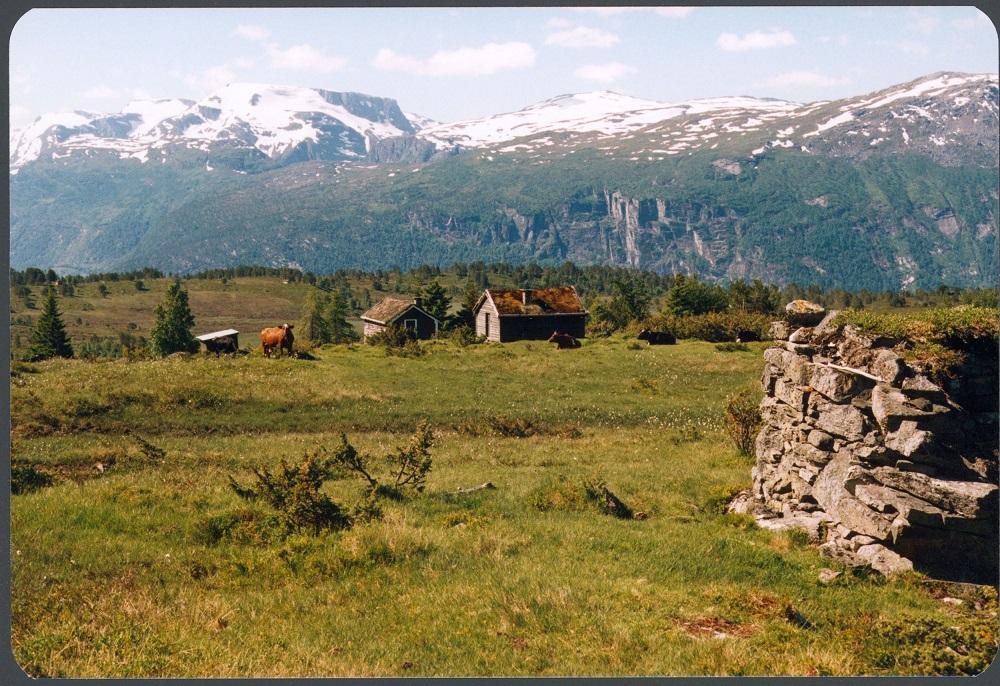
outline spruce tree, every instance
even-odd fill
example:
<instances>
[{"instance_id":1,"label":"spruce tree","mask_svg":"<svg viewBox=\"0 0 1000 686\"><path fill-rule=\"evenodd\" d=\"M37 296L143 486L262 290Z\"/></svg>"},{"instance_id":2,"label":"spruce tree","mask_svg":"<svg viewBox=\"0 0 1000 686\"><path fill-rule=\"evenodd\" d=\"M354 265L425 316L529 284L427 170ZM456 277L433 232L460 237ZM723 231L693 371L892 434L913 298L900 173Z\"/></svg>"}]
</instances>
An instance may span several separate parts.
<instances>
[{"instance_id":1,"label":"spruce tree","mask_svg":"<svg viewBox=\"0 0 1000 686\"><path fill-rule=\"evenodd\" d=\"M336 343L349 343L359 340L359 335L352 325L347 320L350 310L347 298L342 292L338 291L333 293L327 309L326 321L330 332L331 342Z\"/></svg>"},{"instance_id":2,"label":"spruce tree","mask_svg":"<svg viewBox=\"0 0 1000 686\"><path fill-rule=\"evenodd\" d=\"M329 298L324 292L317 289L310 289L303 307L303 313L295 332L296 336L317 345L331 343L331 334L330 327L325 315L325 310L329 303Z\"/></svg>"},{"instance_id":3,"label":"spruce tree","mask_svg":"<svg viewBox=\"0 0 1000 686\"><path fill-rule=\"evenodd\" d=\"M73 350L65 330L58 307L54 288L49 287L47 290L42 312L31 335L31 344L28 355L32 359L45 359L55 357L61 357L68 358L73 356Z\"/></svg>"},{"instance_id":4,"label":"spruce tree","mask_svg":"<svg viewBox=\"0 0 1000 686\"><path fill-rule=\"evenodd\" d=\"M454 321L457 326L468 326L472 327L475 325L474 314L474 309L482 293L473 280L469 279L463 294L463 299L459 310L454 317Z\"/></svg>"},{"instance_id":5,"label":"spruce tree","mask_svg":"<svg viewBox=\"0 0 1000 686\"><path fill-rule=\"evenodd\" d=\"M422 308L434 317L440 322L445 322L450 305L450 301L443 287L435 280L425 287L422 294L423 300Z\"/></svg>"},{"instance_id":6,"label":"spruce tree","mask_svg":"<svg viewBox=\"0 0 1000 686\"><path fill-rule=\"evenodd\" d=\"M155 308L155 322L150 334L150 347L154 353L164 356L177 352L197 352L199 345L191 332L195 320L189 306L187 291L182 288L180 280L176 279L168 288L164 302Z\"/></svg>"}]
</instances>

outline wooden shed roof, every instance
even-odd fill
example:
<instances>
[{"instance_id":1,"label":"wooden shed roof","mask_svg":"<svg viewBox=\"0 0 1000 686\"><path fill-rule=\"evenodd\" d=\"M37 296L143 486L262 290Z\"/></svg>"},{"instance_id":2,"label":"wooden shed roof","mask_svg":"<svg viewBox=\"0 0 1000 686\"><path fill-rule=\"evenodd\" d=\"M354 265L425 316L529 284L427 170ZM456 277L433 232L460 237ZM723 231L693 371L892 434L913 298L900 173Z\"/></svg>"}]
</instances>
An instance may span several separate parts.
<instances>
[{"instance_id":1,"label":"wooden shed roof","mask_svg":"<svg viewBox=\"0 0 1000 686\"><path fill-rule=\"evenodd\" d=\"M415 299L386 298L373 306L361 315L361 319L380 324L389 324L412 307L415 307L428 316L436 320L435 318L417 305Z\"/></svg>"},{"instance_id":2,"label":"wooden shed roof","mask_svg":"<svg viewBox=\"0 0 1000 686\"><path fill-rule=\"evenodd\" d=\"M586 312L574 286L548 288L507 290L487 289L480 302L488 296L493 302L499 315L538 315L561 314L585 314Z\"/></svg>"}]
</instances>

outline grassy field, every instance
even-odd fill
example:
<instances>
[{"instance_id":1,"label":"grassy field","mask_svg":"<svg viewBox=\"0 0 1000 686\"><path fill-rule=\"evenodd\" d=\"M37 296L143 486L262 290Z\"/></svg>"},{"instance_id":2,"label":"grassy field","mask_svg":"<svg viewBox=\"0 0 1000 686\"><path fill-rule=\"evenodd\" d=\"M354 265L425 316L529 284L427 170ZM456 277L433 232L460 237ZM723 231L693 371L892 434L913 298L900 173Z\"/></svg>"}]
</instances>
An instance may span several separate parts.
<instances>
[{"instance_id":1,"label":"grassy field","mask_svg":"<svg viewBox=\"0 0 1000 686\"><path fill-rule=\"evenodd\" d=\"M314 360L244 357L92 362L64 360L15 366L12 382L13 463L51 476L53 484L12 498L12 643L18 661L31 675L85 676L895 674L980 671L996 652L996 592L992 589L946 585L914 575L889 580L844 572L829 587L817 583L818 569L832 566L799 536L762 531L745 517L721 513L726 494L750 484L750 462L736 454L720 428L725 395L757 380L764 343L745 352L722 352L700 341L654 348L613 337L559 353L540 343L469 346L432 341L420 357L397 357L368 346L330 346L313 351ZM226 486L230 475L248 484L252 469L300 460L305 452L338 445L340 431L360 450L377 458L404 441L424 418L435 431L432 470L424 493L382 503L383 518L332 534L273 537L261 525L267 507L242 501ZM582 479L601 479L645 520L622 520L601 513L582 498ZM346 475L325 486L336 501L350 507L362 497L362 483ZM455 491L488 481L497 488L460 496ZM961 606L941 602L944 595L962 599Z\"/></svg>"}]
</instances>

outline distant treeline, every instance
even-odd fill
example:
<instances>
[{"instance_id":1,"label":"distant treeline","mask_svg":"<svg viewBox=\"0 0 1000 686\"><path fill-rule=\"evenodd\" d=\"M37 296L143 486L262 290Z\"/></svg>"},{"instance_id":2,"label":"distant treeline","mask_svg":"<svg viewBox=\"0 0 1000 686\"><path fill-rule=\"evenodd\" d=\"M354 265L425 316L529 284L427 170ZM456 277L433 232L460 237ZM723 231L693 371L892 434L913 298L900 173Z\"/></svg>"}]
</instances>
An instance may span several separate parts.
<instances>
[{"instance_id":1,"label":"distant treeline","mask_svg":"<svg viewBox=\"0 0 1000 686\"><path fill-rule=\"evenodd\" d=\"M279 268L249 265L207 270L180 277L186 279L220 280L247 277L276 277L291 283L304 282L329 290L346 290L359 281L371 282L375 291L405 291L404 282L413 290L435 279L451 278L480 289L515 285L530 288L573 284L585 301L617 293L620 283L627 282L653 300L659 299L680 284L693 281L690 276L681 274L663 274L629 268L600 265L578 266L568 261L555 267L532 264L486 263L479 261L470 263L457 263L445 268L425 265L409 270L340 270L327 274L319 274L290 267ZM760 311L762 303L781 303L800 298L820 303L827 307L859 309L872 306L942 306L962 303L997 307L998 293L997 288L961 288L943 285L931 290L924 289L892 291L848 290L808 285L788 284L780 287L755 280L749 282L739 280L726 284L704 284L720 300L727 299L731 307L744 301L747 309ZM159 269L149 268L126 272L113 272L82 275L60 275L53 271L30 267L22 271L10 270L11 285L15 287L59 283L69 285L99 282L138 281L167 277Z\"/></svg>"}]
</instances>

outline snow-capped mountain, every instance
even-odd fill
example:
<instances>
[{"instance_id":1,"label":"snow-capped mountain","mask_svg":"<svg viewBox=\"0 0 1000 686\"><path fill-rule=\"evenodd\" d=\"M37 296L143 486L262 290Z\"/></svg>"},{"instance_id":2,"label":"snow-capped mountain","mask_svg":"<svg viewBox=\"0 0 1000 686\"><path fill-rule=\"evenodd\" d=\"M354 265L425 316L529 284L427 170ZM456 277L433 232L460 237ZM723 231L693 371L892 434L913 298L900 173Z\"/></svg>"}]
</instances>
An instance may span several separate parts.
<instances>
[{"instance_id":1,"label":"snow-capped mountain","mask_svg":"<svg viewBox=\"0 0 1000 686\"><path fill-rule=\"evenodd\" d=\"M518 138L550 132L597 133L611 136L626 133L651 124L689 114L733 110L760 112L761 116L779 117L798 108L799 104L773 99L762 99L743 96L705 99L673 104L641 99L610 91L599 91L586 93L562 95L516 111L473 120L421 128L420 136L441 145L459 145L465 147L480 147L499 143Z\"/></svg>"},{"instance_id":2,"label":"snow-capped mountain","mask_svg":"<svg viewBox=\"0 0 1000 686\"><path fill-rule=\"evenodd\" d=\"M551 134L561 134L558 149L601 148L608 157L624 153L656 159L752 142L753 155L778 147L838 155L868 156L880 146L929 151L937 158L949 156L949 144L982 136L983 124L997 121L997 75L939 73L870 94L832 102L795 103L777 99L733 96L664 103L606 91L561 95L514 112L444 124L419 115L403 112L394 100L353 93L339 93L313 88L235 82L199 102L180 99L132 102L119 113L101 114L80 111L42 116L27 128L11 133L11 172L34 160L59 160L76 154L109 153L124 159L168 161L173 153L184 150L205 153L242 151L241 166L248 159L264 162L290 163L307 160L363 161L368 162L423 161L465 149L488 149L490 155L552 151Z\"/></svg>"},{"instance_id":3,"label":"snow-capped mountain","mask_svg":"<svg viewBox=\"0 0 1000 686\"><path fill-rule=\"evenodd\" d=\"M946 72L854 97L803 104L745 96L662 103L605 91L559 96L514 112L447 124L406 113L391 99L305 88L235 83L198 102L175 100L131 103L118 113L73 112L43 117L11 138L10 260L17 269L31 265L86 272L153 266L181 272L235 264L297 265L315 271L484 260L595 263L699 274L715 279L752 278L872 289L996 284L998 224L998 76Z\"/></svg>"},{"instance_id":4,"label":"snow-capped mountain","mask_svg":"<svg viewBox=\"0 0 1000 686\"><path fill-rule=\"evenodd\" d=\"M374 141L415 133L415 129L394 100L354 93L338 93L320 89L235 82L199 102L180 99L132 102L120 112L106 115L82 112L42 116L27 128L12 135L10 165L13 172L33 160L47 157L56 160L79 151L105 151L146 162L152 154L164 159L173 147L205 151L219 145L245 149L266 158L296 161L307 159L364 159Z\"/></svg>"}]
</instances>

